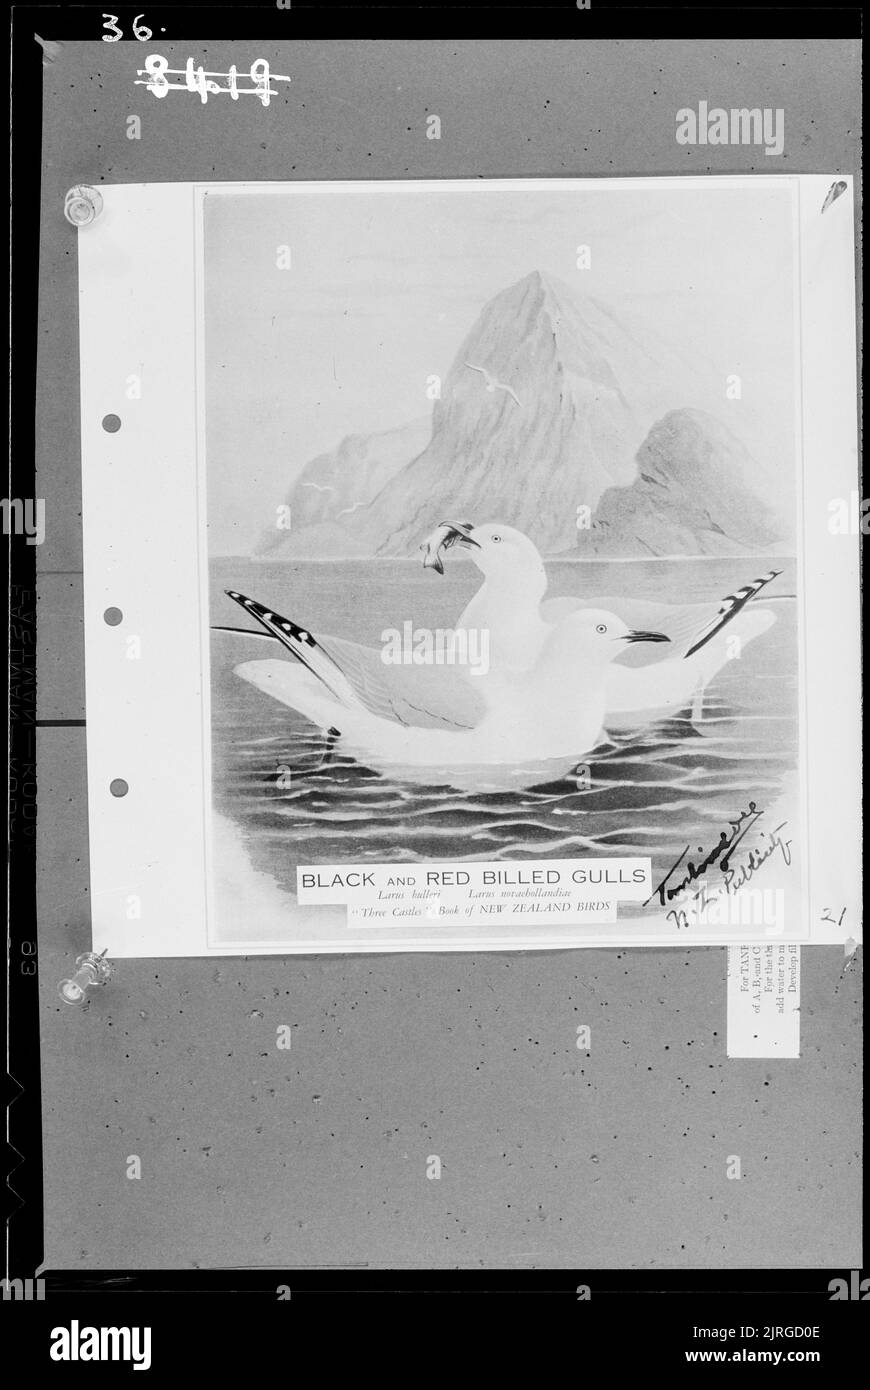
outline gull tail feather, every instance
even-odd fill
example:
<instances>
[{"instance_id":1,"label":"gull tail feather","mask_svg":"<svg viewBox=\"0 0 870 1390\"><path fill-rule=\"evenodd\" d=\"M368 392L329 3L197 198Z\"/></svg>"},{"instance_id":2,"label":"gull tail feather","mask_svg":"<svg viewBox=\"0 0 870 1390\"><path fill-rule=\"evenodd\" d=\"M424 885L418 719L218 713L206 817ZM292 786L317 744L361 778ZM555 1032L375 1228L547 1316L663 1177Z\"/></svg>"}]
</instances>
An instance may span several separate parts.
<instances>
[{"instance_id":1,"label":"gull tail feather","mask_svg":"<svg viewBox=\"0 0 870 1390\"><path fill-rule=\"evenodd\" d=\"M259 640L263 640L278 641L279 639L271 631L263 631L252 629L238 628L225 625L211 625L211 631L228 633L250 637Z\"/></svg>"},{"instance_id":2,"label":"gull tail feather","mask_svg":"<svg viewBox=\"0 0 870 1390\"><path fill-rule=\"evenodd\" d=\"M252 617L259 622L269 635L277 640L323 684L333 697L347 707L358 709L363 708L340 666L327 654L310 631L237 591L226 590L227 596L237 603Z\"/></svg>"},{"instance_id":3,"label":"gull tail feather","mask_svg":"<svg viewBox=\"0 0 870 1390\"><path fill-rule=\"evenodd\" d=\"M761 589L783 572L772 570L767 574L743 586L723 599L715 616L697 635L684 654L684 659L691 657L704 646L741 612L745 605L758 594Z\"/></svg>"}]
</instances>

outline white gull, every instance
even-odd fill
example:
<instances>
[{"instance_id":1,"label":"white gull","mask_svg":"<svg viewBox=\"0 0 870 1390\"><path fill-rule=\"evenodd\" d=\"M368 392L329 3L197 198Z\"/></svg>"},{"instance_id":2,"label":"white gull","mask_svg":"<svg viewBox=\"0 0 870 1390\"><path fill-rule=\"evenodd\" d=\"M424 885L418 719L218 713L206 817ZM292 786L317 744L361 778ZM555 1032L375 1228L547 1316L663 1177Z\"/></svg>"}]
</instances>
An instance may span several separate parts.
<instances>
[{"instance_id":1,"label":"white gull","mask_svg":"<svg viewBox=\"0 0 870 1390\"><path fill-rule=\"evenodd\" d=\"M706 603L678 605L613 597L596 598L596 605L616 612L637 630L652 629L667 635L669 647L644 648L635 664L613 664L606 673L606 727L622 727L691 706L698 715L704 690L723 666L750 641L774 625L775 615L767 609L746 606L780 572L772 571L724 597ZM485 579L456 622L457 630L488 632L491 673L480 683L486 697L488 688L496 692L515 674L533 667L545 642L567 617L586 608L583 598L544 599L549 584L543 561L533 542L519 530L497 522L480 525L444 522L435 534L434 550L430 545L423 563L439 569L440 549L454 541L462 544Z\"/></svg>"},{"instance_id":2,"label":"white gull","mask_svg":"<svg viewBox=\"0 0 870 1390\"><path fill-rule=\"evenodd\" d=\"M251 660L234 668L237 675L340 739L345 750L362 762L380 768L443 769L455 780L454 771L497 766L517 771L559 762L564 770L584 757L600 740L605 708L605 677L610 664L628 643L668 641L662 634L632 631L621 618L604 610L587 608L568 615L543 642L534 665L505 682L484 701L460 667L384 665L380 651L347 640L313 633L243 594L228 590L230 596L297 660Z\"/></svg>"}]
</instances>

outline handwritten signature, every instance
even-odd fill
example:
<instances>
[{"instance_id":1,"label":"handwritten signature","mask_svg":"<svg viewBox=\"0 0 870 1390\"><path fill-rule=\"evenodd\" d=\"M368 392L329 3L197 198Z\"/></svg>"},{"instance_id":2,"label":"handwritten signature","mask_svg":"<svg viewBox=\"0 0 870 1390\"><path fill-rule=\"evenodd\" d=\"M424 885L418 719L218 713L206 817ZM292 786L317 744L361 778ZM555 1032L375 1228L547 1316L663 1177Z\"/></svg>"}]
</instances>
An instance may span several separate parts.
<instances>
[{"instance_id":1,"label":"handwritten signature","mask_svg":"<svg viewBox=\"0 0 870 1390\"><path fill-rule=\"evenodd\" d=\"M753 829L764 812L755 801L749 801L748 806L728 822L728 830L722 830L716 843L707 853L701 845L697 852L704 857L696 862L686 859L691 847L687 845L647 899L645 906L657 895L660 905L665 906L697 884L693 896L696 906L704 907L708 901L706 875L711 868L719 869L726 894L736 894L749 882L760 867L778 850L787 866L791 864L790 840L780 836L788 822L783 821L768 833L768 844L761 848L753 848L742 852L745 856L732 866L732 858L746 835ZM680 908L670 908L667 915L677 920L677 925L687 925L682 919L686 915ZM683 877L676 881L675 876L684 865Z\"/></svg>"}]
</instances>

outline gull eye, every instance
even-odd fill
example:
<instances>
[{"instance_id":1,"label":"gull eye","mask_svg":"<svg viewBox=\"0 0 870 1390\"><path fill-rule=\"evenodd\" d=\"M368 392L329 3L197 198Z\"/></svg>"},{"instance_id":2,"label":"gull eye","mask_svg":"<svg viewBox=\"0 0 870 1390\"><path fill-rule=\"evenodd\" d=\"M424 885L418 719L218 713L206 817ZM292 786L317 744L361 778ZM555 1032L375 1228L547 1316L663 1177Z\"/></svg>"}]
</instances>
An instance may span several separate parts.
<instances>
[{"instance_id":1,"label":"gull eye","mask_svg":"<svg viewBox=\"0 0 870 1390\"><path fill-rule=\"evenodd\" d=\"M595 629L598 634L606 634L607 630L607 626L604 624L598 624Z\"/></svg>"},{"instance_id":2,"label":"gull eye","mask_svg":"<svg viewBox=\"0 0 870 1390\"><path fill-rule=\"evenodd\" d=\"M492 542L497 543L501 542L502 538L499 534L492 534L490 538Z\"/></svg>"}]
</instances>

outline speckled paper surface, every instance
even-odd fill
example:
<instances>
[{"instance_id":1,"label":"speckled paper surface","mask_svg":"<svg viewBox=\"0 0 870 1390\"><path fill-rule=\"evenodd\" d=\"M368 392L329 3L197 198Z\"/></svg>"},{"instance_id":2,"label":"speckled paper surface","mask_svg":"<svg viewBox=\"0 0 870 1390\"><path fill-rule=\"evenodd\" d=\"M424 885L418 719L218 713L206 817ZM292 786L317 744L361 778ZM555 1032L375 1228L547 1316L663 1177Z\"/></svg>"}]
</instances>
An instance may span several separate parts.
<instances>
[{"instance_id":1,"label":"speckled paper surface","mask_svg":"<svg viewBox=\"0 0 870 1390\"><path fill-rule=\"evenodd\" d=\"M803 952L800 1060L726 1059L724 948L405 957L126 961L84 1014L59 1003L55 985L89 941L84 728L43 728L38 732L42 1058L47 1267L84 1269L301 1266L754 1267L859 1265L859 965L845 971L841 946ZM45 68L37 482L48 516L40 567L39 718L83 718L75 232L62 218L63 193L77 181L514 176L840 170L856 173L858 51L852 44L323 44L197 47L196 56L218 68L263 57L294 76L294 112L225 100L159 102L132 86L137 47L67 44ZM784 106L789 130L781 161L747 150L678 147L673 140L673 110L713 94L726 105ZM431 143L422 134L426 111L450 113L450 137ZM142 140L126 139L126 116L142 115ZM141 1158L141 1180L125 1176L130 1155ZM740 1181L725 1176L732 1155L741 1157ZM183 66L191 45L164 47ZM290 1049L276 1047L279 1029L289 1027Z\"/></svg>"}]
</instances>

